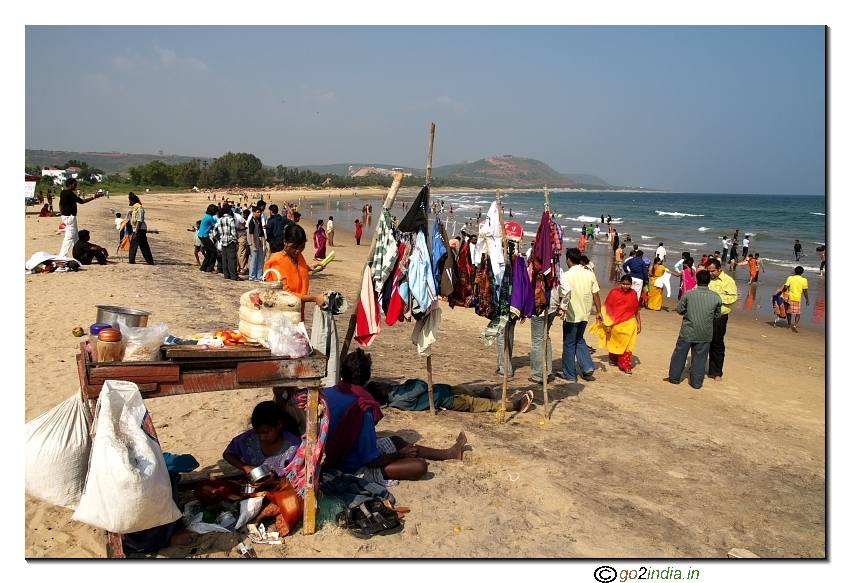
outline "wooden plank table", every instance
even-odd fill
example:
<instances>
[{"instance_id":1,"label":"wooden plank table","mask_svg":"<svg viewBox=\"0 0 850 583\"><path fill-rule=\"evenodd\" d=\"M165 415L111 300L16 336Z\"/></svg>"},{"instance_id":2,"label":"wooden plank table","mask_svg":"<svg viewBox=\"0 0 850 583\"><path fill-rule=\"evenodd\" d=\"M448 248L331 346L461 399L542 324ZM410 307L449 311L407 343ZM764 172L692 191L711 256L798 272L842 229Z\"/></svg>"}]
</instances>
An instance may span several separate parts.
<instances>
[{"instance_id":1,"label":"wooden plank table","mask_svg":"<svg viewBox=\"0 0 850 583\"><path fill-rule=\"evenodd\" d=\"M80 384L93 410L105 380L131 381L138 385L143 399L176 395L246 389L272 389L276 393L284 389L307 390L305 463L306 483L302 534L315 534L316 502L312 454L318 439L319 392L323 386L322 380L327 373L327 357L315 349L309 357L297 358L272 356L268 349L256 347L231 347L204 349L189 345L162 346L165 360L150 362L98 362L95 354L89 351L86 342L81 342L77 361ZM120 535L107 533L107 555L116 558L124 556Z\"/></svg>"}]
</instances>

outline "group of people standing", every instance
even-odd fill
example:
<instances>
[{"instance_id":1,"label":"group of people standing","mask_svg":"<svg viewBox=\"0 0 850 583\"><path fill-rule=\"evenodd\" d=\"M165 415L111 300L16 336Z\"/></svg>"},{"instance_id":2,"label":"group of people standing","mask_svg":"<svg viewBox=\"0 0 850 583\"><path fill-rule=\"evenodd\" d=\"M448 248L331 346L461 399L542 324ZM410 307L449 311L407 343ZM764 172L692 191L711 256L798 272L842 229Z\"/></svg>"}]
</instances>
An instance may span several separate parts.
<instances>
[{"instance_id":1,"label":"group of people standing","mask_svg":"<svg viewBox=\"0 0 850 583\"><path fill-rule=\"evenodd\" d=\"M95 262L102 265L108 264L108 248L90 243L91 235L89 230L78 228L78 205L86 204L105 195L105 191L100 190L92 197L82 198L76 192L78 184L76 178L69 178L60 193L59 202L61 218L64 225L64 239L58 255L65 258L70 251L72 257L84 265L89 265ZM124 237L128 238L129 263L134 265L139 250L148 265L153 265L154 261L147 237L148 228L145 219L145 210L138 196L131 192L128 195L130 212L120 223L116 222L116 227L119 231L119 247L123 248L125 242Z\"/></svg>"}]
</instances>

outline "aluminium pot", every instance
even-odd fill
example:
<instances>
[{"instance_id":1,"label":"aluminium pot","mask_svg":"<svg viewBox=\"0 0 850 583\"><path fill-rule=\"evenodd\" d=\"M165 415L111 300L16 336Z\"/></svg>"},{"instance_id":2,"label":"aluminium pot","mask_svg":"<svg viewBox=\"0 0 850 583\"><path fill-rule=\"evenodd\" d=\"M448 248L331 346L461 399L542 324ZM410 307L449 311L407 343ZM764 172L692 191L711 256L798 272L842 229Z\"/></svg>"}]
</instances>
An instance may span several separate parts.
<instances>
[{"instance_id":1,"label":"aluminium pot","mask_svg":"<svg viewBox=\"0 0 850 583\"><path fill-rule=\"evenodd\" d=\"M96 305L97 311L96 321L99 323L110 324L114 328L119 328L119 324L128 327L146 327L150 313L145 311L117 306L100 305Z\"/></svg>"}]
</instances>

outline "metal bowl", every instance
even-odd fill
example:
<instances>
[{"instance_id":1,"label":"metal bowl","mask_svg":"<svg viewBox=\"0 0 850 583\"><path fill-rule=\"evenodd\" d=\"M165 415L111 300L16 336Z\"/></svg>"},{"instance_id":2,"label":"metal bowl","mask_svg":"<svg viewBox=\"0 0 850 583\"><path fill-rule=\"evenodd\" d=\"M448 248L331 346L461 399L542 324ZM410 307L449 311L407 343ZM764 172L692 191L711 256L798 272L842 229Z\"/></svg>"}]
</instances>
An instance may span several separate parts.
<instances>
[{"instance_id":1,"label":"metal bowl","mask_svg":"<svg viewBox=\"0 0 850 583\"><path fill-rule=\"evenodd\" d=\"M119 324L128 327L146 327L150 313L145 311L117 306L100 305L96 305L97 311L96 321L99 323L109 324L114 328L119 328Z\"/></svg>"},{"instance_id":2,"label":"metal bowl","mask_svg":"<svg viewBox=\"0 0 850 583\"><path fill-rule=\"evenodd\" d=\"M243 484L241 489L241 493L244 495L251 494L255 493L257 491L257 487L253 485L249 484Z\"/></svg>"},{"instance_id":3,"label":"metal bowl","mask_svg":"<svg viewBox=\"0 0 850 583\"><path fill-rule=\"evenodd\" d=\"M265 464L261 464L249 472L247 476L252 485L263 481L270 478L272 476L270 468Z\"/></svg>"}]
</instances>

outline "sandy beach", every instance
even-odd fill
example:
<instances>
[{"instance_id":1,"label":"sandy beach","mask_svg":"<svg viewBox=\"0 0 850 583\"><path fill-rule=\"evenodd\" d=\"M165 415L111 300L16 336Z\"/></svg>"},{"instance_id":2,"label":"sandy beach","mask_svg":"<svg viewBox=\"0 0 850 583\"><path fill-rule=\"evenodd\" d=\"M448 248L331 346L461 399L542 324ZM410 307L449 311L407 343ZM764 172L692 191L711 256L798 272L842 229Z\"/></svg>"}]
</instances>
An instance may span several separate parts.
<instances>
[{"instance_id":1,"label":"sandy beach","mask_svg":"<svg viewBox=\"0 0 850 583\"><path fill-rule=\"evenodd\" d=\"M723 383L707 379L702 390L663 382L680 325L675 298L665 298L662 312L642 311L643 331L636 346L633 376L609 367L604 350L595 352L596 382L567 383L559 379L550 385L551 420L544 421L542 387L529 381L530 323L516 324L515 375L508 383L509 399L533 388L536 404L527 414L509 414L502 425L493 415L440 411L437 416L387 409L378 429L379 437L395 433L433 447L449 447L462 429L470 440L463 461L431 462L428 477L392 488L399 505L411 508L401 534L361 541L326 523L312 537L295 533L280 547L256 547L260 557L315 558L359 557L722 558L737 547L767 558L826 557L826 373L824 328L802 326L798 335L739 309L730 315ZM239 295L257 286L199 272L194 263L191 227L208 205L206 193L149 194L141 190L156 265L128 264L125 257L113 266L86 266L79 272L25 276L25 421L29 421L73 395L80 388L75 360L80 341L70 330L94 324L97 303L150 311L150 322L166 322L172 335L183 336L238 325ZM244 390L146 400L164 452L193 454L202 465L188 477L214 476L233 470L220 456L232 437L246 429L253 405L272 396L268 391ZM442 326L432 357L434 382L502 388L502 377L495 375L497 351L477 340L488 322L468 309L451 309L443 302ZM71 520L72 512L25 496L25 558L105 558L103 535L95 528ZM335 261L311 281L311 292L342 291L354 310L370 239L356 247L351 223L336 220ZM382 328L371 348L375 377L396 381L426 377L425 364L410 340L413 323ZM118 246L112 211L127 212L127 197L123 195L94 201L79 208L79 228L91 230L93 242L113 249ZM36 251L59 252L63 236L56 231L60 218L39 218L35 206L26 215L24 262ZM207 534L190 547L169 547L159 557L223 558L239 556L234 535ZM272 203L304 197L301 222L310 238L317 218L326 219L337 191L272 192ZM356 208L372 201L376 222L384 189L359 191L358 199L343 191ZM556 373L560 372L561 324L552 327ZM344 335L351 311L336 319ZM312 259L311 242L304 255ZM419 190L407 188L405 198Z\"/></svg>"}]
</instances>

